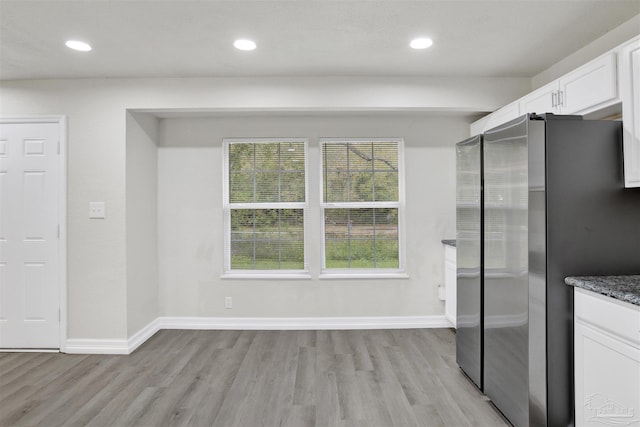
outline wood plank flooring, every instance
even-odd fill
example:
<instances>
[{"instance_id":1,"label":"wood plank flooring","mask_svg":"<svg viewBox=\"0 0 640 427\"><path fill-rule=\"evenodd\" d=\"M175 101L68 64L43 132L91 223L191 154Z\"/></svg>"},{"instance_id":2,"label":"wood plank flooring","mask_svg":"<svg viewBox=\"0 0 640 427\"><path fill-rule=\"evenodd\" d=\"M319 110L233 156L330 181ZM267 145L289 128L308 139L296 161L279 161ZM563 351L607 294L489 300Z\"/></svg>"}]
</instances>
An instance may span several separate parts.
<instances>
[{"instance_id":1,"label":"wood plank flooring","mask_svg":"<svg viewBox=\"0 0 640 427\"><path fill-rule=\"evenodd\" d=\"M325 426L331 427L454 426L508 426L506 422L455 365L455 334L449 329L415 329L405 330L303 331L160 331L130 356L72 355L49 353L0 353L0 426L153 426L286 427Z\"/></svg>"}]
</instances>

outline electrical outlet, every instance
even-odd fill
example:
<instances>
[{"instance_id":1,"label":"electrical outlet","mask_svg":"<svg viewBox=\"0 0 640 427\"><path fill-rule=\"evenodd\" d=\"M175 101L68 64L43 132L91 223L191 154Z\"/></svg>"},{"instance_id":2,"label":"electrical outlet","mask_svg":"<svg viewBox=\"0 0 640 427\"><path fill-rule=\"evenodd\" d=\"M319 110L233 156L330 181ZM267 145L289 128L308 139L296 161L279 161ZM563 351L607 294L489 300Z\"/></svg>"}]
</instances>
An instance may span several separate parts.
<instances>
[{"instance_id":1,"label":"electrical outlet","mask_svg":"<svg viewBox=\"0 0 640 427\"><path fill-rule=\"evenodd\" d=\"M90 202L89 205L89 218L92 219L103 219L106 217L106 213L105 204L104 202Z\"/></svg>"},{"instance_id":2,"label":"electrical outlet","mask_svg":"<svg viewBox=\"0 0 640 427\"><path fill-rule=\"evenodd\" d=\"M225 297L225 309L231 309L232 307L232 297Z\"/></svg>"}]
</instances>

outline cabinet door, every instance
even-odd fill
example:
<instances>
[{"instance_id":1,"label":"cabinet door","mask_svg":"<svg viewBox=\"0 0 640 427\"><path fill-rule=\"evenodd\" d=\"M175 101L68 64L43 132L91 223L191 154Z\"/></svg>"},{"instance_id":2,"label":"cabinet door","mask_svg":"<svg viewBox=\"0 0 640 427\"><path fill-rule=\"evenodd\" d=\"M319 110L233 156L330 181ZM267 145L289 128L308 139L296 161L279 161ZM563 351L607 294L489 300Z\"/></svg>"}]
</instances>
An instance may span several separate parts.
<instances>
[{"instance_id":1,"label":"cabinet door","mask_svg":"<svg viewBox=\"0 0 640 427\"><path fill-rule=\"evenodd\" d=\"M478 135L483 133L487 128L486 126L491 116L490 114L481 118L470 124L470 136L473 136Z\"/></svg>"},{"instance_id":2,"label":"cabinet door","mask_svg":"<svg viewBox=\"0 0 640 427\"><path fill-rule=\"evenodd\" d=\"M615 425L640 426L640 350L605 332L580 321L575 321L575 404L576 426L610 426Z\"/></svg>"},{"instance_id":3,"label":"cabinet door","mask_svg":"<svg viewBox=\"0 0 640 427\"><path fill-rule=\"evenodd\" d=\"M522 114L529 113L535 113L539 114L548 113L559 113L557 108L558 96L558 81L554 81L532 92L519 100L520 106L520 111Z\"/></svg>"},{"instance_id":4,"label":"cabinet door","mask_svg":"<svg viewBox=\"0 0 640 427\"><path fill-rule=\"evenodd\" d=\"M623 120L624 160L625 182L625 187L640 187L640 38L639 38L623 47L622 52L620 89L622 102Z\"/></svg>"},{"instance_id":5,"label":"cabinet door","mask_svg":"<svg viewBox=\"0 0 640 427\"><path fill-rule=\"evenodd\" d=\"M558 94L561 114L569 114L586 113L603 107L618 100L617 91L617 57L615 52L611 52L590 62L559 79L560 90Z\"/></svg>"},{"instance_id":6,"label":"cabinet door","mask_svg":"<svg viewBox=\"0 0 640 427\"><path fill-rule=\"evenodd\" d=\"M518 102L514 102L497 110L488 116L488 120L486 121L484 131L486 131L509 121L516 118L521 114Z\"/></svg>"}]
</instances>

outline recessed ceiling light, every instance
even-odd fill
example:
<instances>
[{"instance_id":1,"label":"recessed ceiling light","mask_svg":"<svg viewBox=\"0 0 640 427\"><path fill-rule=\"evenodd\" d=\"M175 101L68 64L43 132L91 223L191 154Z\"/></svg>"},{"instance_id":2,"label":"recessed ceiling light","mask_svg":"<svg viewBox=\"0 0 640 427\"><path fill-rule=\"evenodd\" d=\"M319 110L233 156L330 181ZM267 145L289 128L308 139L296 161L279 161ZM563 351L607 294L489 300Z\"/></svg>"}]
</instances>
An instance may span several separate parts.
<instances>
[{"instance_id":1,"label":"recessed ceiling light","mask_svg":"<svg viewBox=\"0 0 640 427\"><path fill-rule=\"evenodd\" d=\"M74 50L81 51L91 51L92 49L90 45L84 42L75 40L68 40L70 41L66 41L65 45L70 48Z\"/></svg>"},{"instance_id":2,"label":"recessed ceiling light","mask_svg":"<svg viewBox=\"0 0 640 427\"><path fill-rule=\"evenodd\" d=\"M254 41L246 39L239 39L234 42L234 47L240 50L249 51L253 50L256 48L256 44Z\"/></svg>"},{"instance_id":3,"label":"recessed ceiling light","mask_svg":"<svg viewBox=\"0 0 640 427\"><path fill-rule=\"evenodd\" d=\"M414 38L410 43L410 47L414 49L425 49L431 46L433 43L432 39L428 38Z\"/></svg>"}]
</instances>

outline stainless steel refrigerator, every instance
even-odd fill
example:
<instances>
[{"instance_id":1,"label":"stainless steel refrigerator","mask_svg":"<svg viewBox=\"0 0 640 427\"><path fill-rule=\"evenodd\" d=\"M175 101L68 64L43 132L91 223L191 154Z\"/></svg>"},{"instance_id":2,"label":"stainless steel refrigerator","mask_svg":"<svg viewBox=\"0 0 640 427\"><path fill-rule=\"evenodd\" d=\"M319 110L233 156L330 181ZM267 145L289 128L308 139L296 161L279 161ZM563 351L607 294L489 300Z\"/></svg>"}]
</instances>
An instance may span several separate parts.
<instances>
[{"instance_id":1,"label":"stainless steel refrigerator","mask_svg":"<svg viewBox=\"0 0 640 427\"><path fill-rule=\"evenodd\" d=\"M458 364L473 382L482 390L482 288L482 231L483 227L482 216L483 209L482 186L482 136L478 135L456 144L456 162L457 166L456 179L456 262L457 266L456 325L456 359Z\"/></svg>"},{"instance_id":2,"label":"stainless steel refrigerator","mask_svg":"<svg viewBox=\"0 0 640 427\"><path fill-rule=\"evenodd\" d=\"M564 284L564 277L574 275L638 274L640 270L640 190L623 188L621 122L584 120L579 116L531 115L524 116L484 133L482 145L482 186L484 203L481 218L482 249L479 261L483 278L480 282L482 324L481 351L473 357L481 359L481 384L484 392L514 426L573 426L574 414L573 371L573 289ZM456 340L459 348L469 347L462 333ZM458 284L465 285L463 276Z\"/></svg>"}]
</instances>

